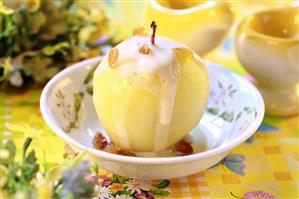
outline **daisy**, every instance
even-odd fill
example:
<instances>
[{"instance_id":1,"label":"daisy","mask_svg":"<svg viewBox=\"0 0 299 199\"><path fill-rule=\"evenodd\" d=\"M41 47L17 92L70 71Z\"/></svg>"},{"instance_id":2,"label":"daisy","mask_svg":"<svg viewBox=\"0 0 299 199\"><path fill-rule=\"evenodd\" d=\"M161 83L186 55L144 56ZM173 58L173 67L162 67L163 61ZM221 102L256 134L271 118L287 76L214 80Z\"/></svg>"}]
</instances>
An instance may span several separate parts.
<instances>
[{"instance_id":1,"label":"daisy","mask_svg":"<svg viewBox=\"0 0 299 199\"><path fill-rule=\"evenodd\" d=\"M95 188L95 194L96 196L92 199L112 199L112 195L111 195L112 193L109 188L104 186L100 186L96 185Z\"/></svg>"},{"instance_id":2,"label":"daisy","mask_svg":"<svg viewBox=\"0 0 299 199\"><path fill-rule=\"evenodd\" d=\"M248 192L244 194L243 199L275 199L274 196L266 192L259 190L256 191Z\"/></svg>"},{"instance_id":3,"label":"daisy","mask_svg":"<svg viewBox=\"0 0 299 199\"><path fill-rule=\"evenodd\" d=\"M148 191L151 189L151 183L148 181L142 181L131 179L129 180L125 183L125 187L126 185L129 191L130 190L132 194L136 192L140 194L143 191L141 190Z\"/></svg>"}]
</instances>

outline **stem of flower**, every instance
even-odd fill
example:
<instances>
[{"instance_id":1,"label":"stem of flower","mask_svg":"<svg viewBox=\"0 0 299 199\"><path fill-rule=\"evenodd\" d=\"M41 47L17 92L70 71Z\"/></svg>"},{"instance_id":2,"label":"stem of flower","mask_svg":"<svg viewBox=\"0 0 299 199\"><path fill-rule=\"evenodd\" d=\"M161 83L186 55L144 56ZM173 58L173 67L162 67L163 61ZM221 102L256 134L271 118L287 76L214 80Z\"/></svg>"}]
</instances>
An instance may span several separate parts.
<instances>
[{"instance_id":1,"label":"stem of flower","mask_svg":"<svg viewBox=\"0 0 299 199\"><path fill-rule=\"evenodd\" d=\"M155 42L155 35L157 27L155 20L154 22L153 20L150 26L152 29L151 42L154 46Z\"/></svg>"}]
</instances>

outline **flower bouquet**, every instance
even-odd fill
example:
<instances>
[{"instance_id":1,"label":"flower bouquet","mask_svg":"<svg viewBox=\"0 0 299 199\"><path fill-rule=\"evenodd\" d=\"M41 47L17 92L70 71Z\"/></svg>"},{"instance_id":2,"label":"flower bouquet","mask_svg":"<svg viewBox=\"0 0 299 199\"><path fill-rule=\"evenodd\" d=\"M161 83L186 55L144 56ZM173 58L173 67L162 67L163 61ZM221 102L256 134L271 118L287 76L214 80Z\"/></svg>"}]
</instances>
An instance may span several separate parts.
<instances>
[{"instance_id":1,"label":"flower bouquet","mask_svg":"<svg viewBox=\"0 0 299 199\"><path fill-rule=\"evenodd\" d=\"M92 56L99 55L104 46L112 41L107 37L103 40L104 33L108 31L108 21L104 13L99 4L93 5L84 2L68 0L58 1L42 1L38 0L30 1L6 1L0 0L0 82L9 82L12 86L21 87L27 80L32 80L39 83L44 83L67 65Z\"/></svg>"}]
</instances>

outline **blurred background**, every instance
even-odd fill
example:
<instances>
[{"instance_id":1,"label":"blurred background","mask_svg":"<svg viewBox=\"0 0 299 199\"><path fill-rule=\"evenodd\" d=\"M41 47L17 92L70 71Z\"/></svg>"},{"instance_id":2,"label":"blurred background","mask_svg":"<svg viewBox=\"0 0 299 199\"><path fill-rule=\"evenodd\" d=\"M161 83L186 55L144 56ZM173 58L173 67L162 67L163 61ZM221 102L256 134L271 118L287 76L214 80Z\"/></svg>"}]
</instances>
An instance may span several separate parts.
<instances>
[{"instance_id":1,"label":"blurred background","mask_svg":"<svg viewBox=\"0 0 299 199\"><path fill-rule=\"evenodd\" d=\"M66 66L86 58L104 54L110 47L131 36L134 28L142 26L149 28L149 22L155 18L158 22L158 29L157 34L167 36L186 43L207 59L218 62L220 58L224 66L227 58L235 55L231 51L233 37L237 24L245 17L255 12L263 10L288 6L296 3L296 1L251 0L237 1L171 1L166 0L140 1L113 0L95 1L69 0L60 1L24 0L0 0L0 60L1 74L0 81L7 82L14 87L21 87L28 82L44 83L55 74ZM240 68L235 69L241 74L245 72ZM199 5L201 9L196 10ZM217 53L221 49L221 54Z\"/></svg>"},{"instance_id":2,"label":"blurred background","mask_svg":"<svg viewBox=\"0 0 299 199\"><path fill-rule=\"evenodd\" d=\"M296 105L299 93L299 86L294 86L298 80L298 46L298 7L292 13L284 10L277 14L272 15L267 12L264 16L244 24L247 28L243 29L236 38L236 33L241 22L254 17L254 13L265 12L298 5L299 1L265 0L223 1L203 0L150 0L146 1L128 0L113 0L94 1L72 0L54 0L50 1L34 0L0 0L0 76L1 88L7 92L22 91L33 84L43 86L48 80L64 68L81 60L105 54L113 46L132 35L132 30L142 26L149 34L151 21L155 20L158 26L157 35L168 37L186 44L203 58L223 65L246 77L257 84L265 79L267 85L269 77L274 87L280 87L273 82L282 80L278 76L271 73L267 76L257 73L265 73L270 70L262 63L246 64L246 63L266 58L266 54L261 58L255 55L249 57L241 55L249 51L248 47L242 48L247 44L243 41L244 35L250 34L249 30L267 35L257 40L264 42L273 43L269 46L257 46L250 44L250 48L257 47L266 53L274 45L278 46L275 51L284 53L274 54L266 59L284 56L285 74L292 74L292 84L287 83L288 93L281 91L281 95L277 96L267 89L259 88L265 98L267 111L271 114L278 115L288 115L296 113L295 109L299 109ZM292 47L285 49L286 44L271 40L278 35L292 41ZM272 110L292 103L291 111ZM288 100L271 102L272 98L282 98L286 95L290 96ZM256 71L255 67L262 68Z\"/></svg>"}]
</instances>

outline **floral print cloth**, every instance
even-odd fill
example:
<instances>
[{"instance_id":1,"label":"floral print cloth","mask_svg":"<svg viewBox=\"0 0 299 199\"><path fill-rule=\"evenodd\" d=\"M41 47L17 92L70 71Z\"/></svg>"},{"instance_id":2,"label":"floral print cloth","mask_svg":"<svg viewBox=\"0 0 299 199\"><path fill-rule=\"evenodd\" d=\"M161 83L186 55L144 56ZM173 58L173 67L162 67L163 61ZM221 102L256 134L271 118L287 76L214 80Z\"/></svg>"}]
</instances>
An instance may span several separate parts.
<instances>
[{"instance_id":1,"label":"floral print cloth","mask_svg":"<svg viewBox=\"0 0 299 199\"><path fill-rule=\"evenodd\" d=\"M255 135L239 146L234 149L227 157L217 164L206 171L200 172L194 175L176 179L156 181L140 181L123 177L117 176L101 171L101 175L96 179L95 176L90 176L88 180L97 181L96 191L97 197L102 199L111 198L123 199L136 198L158 198L162 197L171 198L200 198L205 199L232 198L255 199L270 199L275 198L292 199L299 198L299 152L298 148L299 144L299 116L284 118L266 116L262 124L259 128ZM24 137L30 136L36 138L37 141L33 143L37 150L37 156L44 158L49 162L62 162L66 143L56 136L46 125L41 116L39 106L39 100L42 87L35 86L25 91L16 93L7 93L1 92L0 101L0 131L1 139L12 138L17 144L22 144ZM233 39L231 35L221 47L206 56L205 59L221 64L233 70L249 79L251 79L242 68L235 56L233 50ZM22 126L35 129L35 131L27 131L26 134L15 132L17 133L13 133L7 128L14 125L22 125Z\"/></svg>"}]
</instances>

